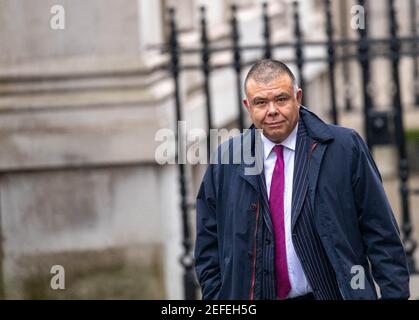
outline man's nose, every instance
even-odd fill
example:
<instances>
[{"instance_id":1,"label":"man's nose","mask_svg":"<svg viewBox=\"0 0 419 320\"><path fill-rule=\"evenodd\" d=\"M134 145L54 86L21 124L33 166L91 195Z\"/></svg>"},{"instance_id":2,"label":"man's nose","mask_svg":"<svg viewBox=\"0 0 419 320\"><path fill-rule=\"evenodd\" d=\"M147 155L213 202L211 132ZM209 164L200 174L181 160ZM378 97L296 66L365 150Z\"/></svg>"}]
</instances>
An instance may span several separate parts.
<instances>
[{"instance_id":1,"label":"man's nose","mask_svg":"<svg viewBox=\"0 0 419 320\"><path fill-rule=\"evenodd\" d=\"M268 104L268 114L272 115L276 115L278 112L274 102L273 101L269 101Z\"/></svg>"}]
</instances>

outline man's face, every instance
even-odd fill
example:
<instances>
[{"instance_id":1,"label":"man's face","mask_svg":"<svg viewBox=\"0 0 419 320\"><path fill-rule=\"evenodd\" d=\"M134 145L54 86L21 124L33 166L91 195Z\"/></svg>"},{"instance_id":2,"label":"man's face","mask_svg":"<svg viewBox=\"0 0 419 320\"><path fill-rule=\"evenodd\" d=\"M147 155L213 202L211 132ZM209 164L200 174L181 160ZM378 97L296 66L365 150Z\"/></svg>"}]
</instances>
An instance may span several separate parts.
<instances>
[{"instance_id":1,"label":"man's face","mask_svg":"<svg viewBox=\"0 0 419 320\"><path fill-rule=\"evenodd\" d=\"M301 102L302 90L299 88L295 96L292 80L287 74L280 76L268 83L257 82L252 78L247 81L247 99L243 100L251 118L257 129L262 129L265 136L270 140L276 143L279 143L286 139L295 127L299 118L299 110Z\"/></svg>"}]
</instances>

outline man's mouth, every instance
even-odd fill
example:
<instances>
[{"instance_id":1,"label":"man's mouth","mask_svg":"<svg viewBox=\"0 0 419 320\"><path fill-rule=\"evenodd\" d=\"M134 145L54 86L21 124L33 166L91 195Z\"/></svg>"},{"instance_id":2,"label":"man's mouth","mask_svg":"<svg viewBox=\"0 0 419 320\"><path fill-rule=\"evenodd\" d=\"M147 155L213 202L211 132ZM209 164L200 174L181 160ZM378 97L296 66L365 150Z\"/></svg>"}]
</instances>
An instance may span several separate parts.
<instances>
[{"instance_id":1,"label":"man's mouth","mask_svg":"<svg viewBox=\"0 0 419 320\"><path fill-rule=\"evenodd\" d=\"M275 127L279 126L285 122L285 120L283 121L281 121L269 123L265 123L266 126L271 127Z\"/></svg>"}]
</instances>

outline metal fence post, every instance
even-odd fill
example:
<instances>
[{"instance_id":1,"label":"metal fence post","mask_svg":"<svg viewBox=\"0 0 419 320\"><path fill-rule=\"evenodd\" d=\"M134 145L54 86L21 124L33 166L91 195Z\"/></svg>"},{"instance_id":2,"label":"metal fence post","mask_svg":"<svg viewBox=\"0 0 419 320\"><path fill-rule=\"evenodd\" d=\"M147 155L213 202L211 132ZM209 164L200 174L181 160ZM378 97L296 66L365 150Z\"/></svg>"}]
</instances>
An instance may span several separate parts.
<instances>
[{"instance_id":1,"label":"metal fence post","mask_svg":"<svg viewBox=\"0 0 419 320\"><path fill-rule=\"evenodd\" d=\"M298 71L299 81L299 85L300 87L303 91L302 104L304 105L305 100L304 95L305 84L304 80L303 71L303 67L304 63L302 47L302 36L300 24L299 5L298 1L294 1L292 4L293 9L294 29L294 34L296 38L295 47L296 62Z\"/></svg>"},{"instance_id":2,"label":"metal fence post","mask_svg":"<svg viewBox=\"0 0 419 320\"><path fill-rule=\"evenodd\" d=\"M183 160L186 159L179 159L179 155L177 150L183 150L184 137L186 133L181 131L182 126L179 127L179 122L183 119L182 114L180 96L179 71L179 49L177 37L177 29L176 25L175 12L174 8L169 8L170 32L170 45L171 67L171 71L174 83L174 96L176 112L176 126L178 129L180 135L176 134L176 140L178 148L176 148L176 161L179 172L179 181L181 200L181 211L183 239L182 243L184 251L180 258L180 262L184 268L184 275L183 279L184 283L184 293L185 299L189 300L196 299L196 285L195 276L193 270L193 259L191 251L192 247L189 223L188 204L188 195L186 181L186 166Z\"/></svg>"},{"instance_id":3,"label":"metal fence post","mask_svg":"<svg viewBox=\"0 0 419 320\"><path fill-rule=\"evenodd\" d=\"M412 273L417 272L413 255L417 245L415 240L412 237L412 225L409 213L409 199L408 176L408 162L406 150L406 144L404 130L402 110L399 74L400 50L400 42L397 35L397 26L396 15L394 5L394 0L388 0L388 12L390 24L390 33L391 37L390 44L391 55L392 75L394 83L393 90L394 121L395 135L399 159L399 168L400 190L402 209L402 228L403 237L408 263L409 269Z\"/></svg>"},{"instance_id":4,"label":"metal fence post","mask_svg":"<svg viewBox=\"0 0 419 320\"><path fill-rule=\"evenodd\" d=\"M236 83L238 110L238 122L240 131L243 132L244 126L244 115L242 101L243 96L242 95L241 72L242 67L241 58L241 50L239 46L239 41L240 37L238 28L237 13L237 6L232 4L231 8L231 12L232 16L231 21L231 25L232 33L231 33L233 44L234 64L234 68L236 75Z\"/></svg>"},{"instance_id":5,"label":"metal fence post","mask_svg":"<svg viewBox=\"0 0 419 320\"><path fill-rule=\"evenodd\" d=\"M210 90L209 75L210 77L210 57L209 44L207 32L206 7L202 6L200 7L201 15L201 40L202 50L201 54L202 66L202 72L204 76L204 91L206 102L207 130L208 128L207 137L207 159L211 159L210 158L213 148L210 137L210 131L213 127L212 118L212 108Z\"/></svg>"},{"instance_id":6,"label":"metal fence post","mask_svg":"<svg viewBox=\"0 0 419 320\"><path fill-rule=\"evenodd\" d=\"M358 49L358 59L361 65L362 71L362 89L363 101L364 123L364 131L366 139L367 146L371 149L372 145L370 136L369 123L370 110L374 109L373 105L373 101L371 97L370 90L371 83L370 78L369 50L368 35L368 24L367 15L365 12L365 28L358 29L359 34ZM366 4L366 0L358 0L359 5L365 8Z\"/></svg>"},{"instance_id":7,"label":"metal fence post","mask_svg":"<svg viewBox=\"0 0 419 320\"><path fill-rule=\"evenodd\" d=\"M336 98L335 75L335 52L333 42L333 24L331 10L331 5L330 0L325 0L326 18L326 28L327 40L328 63L329 71L329 84L331 96L331 108L330 112L332 117L333 124L338 124L338 113L336 103Z\"/></svg>"},{"instance_id":8,"label":"metal fence post","mask_svg":"<svg viewBox=\"0 0 419 320\"><path fill-rule=\"evenodd\" d=\"M271 39L270 21L268 13L268 5L265 1L262 5L262 17L264 29L263 35L264 41L264 50L265 48L264 54L264 58L269 60L272 56L271 47Z\"/></svg>"}]
</instances>

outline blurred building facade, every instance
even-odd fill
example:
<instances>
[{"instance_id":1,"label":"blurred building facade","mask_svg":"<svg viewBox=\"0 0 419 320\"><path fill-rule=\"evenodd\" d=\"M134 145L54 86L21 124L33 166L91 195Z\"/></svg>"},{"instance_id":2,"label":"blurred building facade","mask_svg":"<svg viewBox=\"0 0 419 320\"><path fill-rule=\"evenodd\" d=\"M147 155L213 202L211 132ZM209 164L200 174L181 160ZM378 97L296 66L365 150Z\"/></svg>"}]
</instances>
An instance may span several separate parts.
<instances>
[{"instance_id":1,"label":"blurred building facade","mask_svg":"<svg viewBox=\"0 0 419 320\"><path fill-rule=\"evenodd\" d=\"M199 43L199 6L206 5L208 10L209 34L212 41L221 44L228 42L231 0L45 0L39 1L1 0L0 8L0 202L4 296L10 298L158 298L179 299L183 297L182 270L179 260L182 252L181 218L177 166L171 165L160 166L155 162L156 132L162 128L176 129L172 79L165 68L170 57L155 46L168 40L166 13L168 7L176 7L182 45L196 47ZM211 74L211 89L213 93L213 120L215 128L233 128L237 118L235 82L233 70L220 70ZM181 80L185 119L189 128L205 128L205 111L202 90L202 76L198 70L182 73ZM324 63L307 65L304 72L306 105L328 120L329 92ZM350 62L346 78L341 75L345 71L338 66L338 98L340 106L344 106L344 90L351 91L354 114L341 117L342 123L362 131L361 99L359 87L360 70L356 62ZM239 6L238 15L242 45L262 43L261 0L235 1ZM302 28L307 39L324 39L324 14L321 0L301 1ZM274 41L291 41L293 37L290 1L269 1ZM332 1L336 34L356 38L356 31L341 21L350 20L352 1ZM391 72L384 71L388 62L377 60L372 65L375 97L385 105ZM385 1L370 1L371 34L376 37L387 33ZM413 60L405 58L401 66L404 105L414 114L412 67ZM395 177L394 150L384 148L377 153L377 160L384 176ZM66 271L66 291L54 291L50 287L52 265L62 265ZM190 202L194 199L205 166L189 166L188 183ZM58 4L65 8L65 29L56 31L50 27L51 7ZM397 1L401 35L410 33L408 1ZM273 57L284 59L292 57L293 52L277 50ZM407 118L407 127L418 126L417 115ZM305 52L306 56L324 54L314 48ZM214 59L230 61L232 56L220 55ZM255 51L244 58L249 59L261 54ZM200 58L192 56L190 62Z\"/></svg>"}]
</instances>

